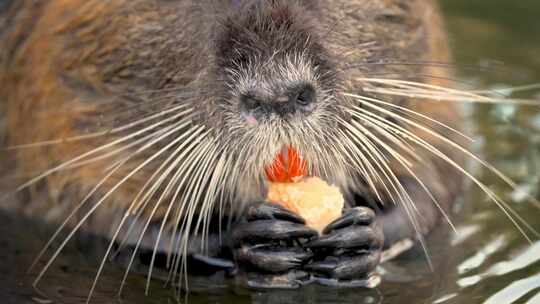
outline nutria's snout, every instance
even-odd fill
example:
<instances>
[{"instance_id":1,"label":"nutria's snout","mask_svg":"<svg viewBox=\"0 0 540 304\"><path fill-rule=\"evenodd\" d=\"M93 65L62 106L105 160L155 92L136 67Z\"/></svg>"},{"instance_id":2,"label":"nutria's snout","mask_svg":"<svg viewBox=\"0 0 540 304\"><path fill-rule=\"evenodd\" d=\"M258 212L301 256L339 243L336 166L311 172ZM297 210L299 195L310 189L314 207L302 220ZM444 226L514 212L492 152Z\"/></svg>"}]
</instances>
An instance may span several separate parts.
<instances>
[{"instance_id":1,"label":"nutria's snout","mask_svg":"<svg viewBox=\"0 0 540 304\"><path fill-rule=\"evenodd\" d=\"M215 99L222 112L216 112L229 120L225 123L227 131L241 130L261 133L252 136L257 139L272 136L271 131L264 128L283 129L285 133L277 137L282 139L291 137L304 138L306 134L294 134L295 130L321 130L326 127L320 118L338 112L333 109L338 107L335 97L338 80L336 67L333 54L325 47L326 43L320 37L321 29L315 17L297 1L262 1L257 3L245 2L246 5L234 10L220 20L216 38L211 45L214 56L214 69L209 82L221 84L220 91L215 94L221 97ZM262 128L251 128L254 124ZM247 124L249 128L243 128Z\"/></svg>"},{"instance_id":2,"label":"nutria's snout","mask_svg":"<svg viewBox=\"0 0 540 304\"><path fill-rule=\"evenodd\" d=\"M278 115L285 120L288 116L297 115L308 115L313 111L317 99L317 95L314 87L310 84L304 83L289 85L285 89L279 90L275 94L269 95L256 89L251 90L240 97L241 110L246 117L252 117L257 120L263 119L272 115Z\"/></svg>"}]
</instances>

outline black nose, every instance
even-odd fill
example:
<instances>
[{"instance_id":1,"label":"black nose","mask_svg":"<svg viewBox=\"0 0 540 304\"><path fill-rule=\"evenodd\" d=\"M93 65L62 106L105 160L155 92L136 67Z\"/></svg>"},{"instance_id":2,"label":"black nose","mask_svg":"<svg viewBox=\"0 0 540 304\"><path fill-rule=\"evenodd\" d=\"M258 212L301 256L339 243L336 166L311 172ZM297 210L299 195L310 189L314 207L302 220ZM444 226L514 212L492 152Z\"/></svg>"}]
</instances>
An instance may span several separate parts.
<instances>
[{"instance_id":1,"label":"black nose","mask_svg":"<svg viewBox=\"0 0 540 304\"><path fill-rule=\"evenodd\" d=\"M309 107L315 100L316 96L314 88L310 85L301 85L294 88L292 89L290 94L289 95L289 102L295 103L297 106L302 107Z\"/></svg>"},{"instance_id":2,"label":"black nose","mask_svg":"<svg viewBox=\"0 0 540 304\"><path fill-rule=\"evenodd\" d=\"M284 93L275 97L269 98L257 97L256 93L252 92L241 97L241 101L244 108L248 111L260 114L268 114L275 113L282 115L293 114L297 112L301 112L308 115L313 110L313 106L316 100L316 93L314 87L308 84L303 84L301 85L297 85L286 89Z\"/></svg>"}]
</instances>

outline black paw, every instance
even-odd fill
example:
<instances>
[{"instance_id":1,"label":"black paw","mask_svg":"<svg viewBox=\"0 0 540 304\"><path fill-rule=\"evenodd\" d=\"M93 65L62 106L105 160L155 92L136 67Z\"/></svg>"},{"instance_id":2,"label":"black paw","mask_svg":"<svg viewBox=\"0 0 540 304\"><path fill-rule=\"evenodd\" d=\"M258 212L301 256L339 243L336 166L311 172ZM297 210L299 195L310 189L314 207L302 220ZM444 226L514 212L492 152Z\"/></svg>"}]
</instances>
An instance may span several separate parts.
<instances>
[{"instance_id":1,"label":"black paw","mask_svg":"<svg viewBox=\"0 0 540 304\"><path fill-rule=\"evenodd\" d=\"M246 217L246 221L238 224L233 228L232 237L234 248L234 256L240 271L246 274L248 286L258 288L296 288L310 281L310 275L299 269L312 258L313 254L309 251L304 249L302 245L318 235L316 231L304 225L304 220L293 213L277 205L263 203L249 208Z\"/></svg>"},{"instance_id":2,"label":"black paw","mask_svg":"<svg viewBox=\"0 0 540 304\"><path fill-rule=\"evenodd\" d=\"M362 207L357 207L348 210L339 218L326 227L322 236L304 245L313 250L314 256L313 262L303 267L305 270L313 273L317 281L322 284L342 287L361 286L369 287L377 284L377 276L372 275L374 270L380 261L384 237L383 231L375 221L375 213L370 208Z\"/></svg>"}]
</instances>

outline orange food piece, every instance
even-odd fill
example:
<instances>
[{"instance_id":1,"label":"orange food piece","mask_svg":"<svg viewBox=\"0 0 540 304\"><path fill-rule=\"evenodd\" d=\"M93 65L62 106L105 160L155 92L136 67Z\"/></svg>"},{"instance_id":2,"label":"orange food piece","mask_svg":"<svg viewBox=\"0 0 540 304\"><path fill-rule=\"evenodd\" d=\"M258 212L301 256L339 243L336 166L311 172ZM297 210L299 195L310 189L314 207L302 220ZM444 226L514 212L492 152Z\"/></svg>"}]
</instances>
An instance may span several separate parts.
<instances>
[{"instance_id":1,"label":"orange food piece","mask_svg":"<svg viewBox=\"0 0 540 304\"><path fill-rule=\"evenodd\" d=\"M297 150L292 147L288 146L282 149L281 153L279 153L271 164L265 168L266 174L269 181L283 183L291 183L299 180L307 175L307 162L302 158Z\"/></svg>"},{"instance_id":2,"label":"orange food piece","mask_svg":"<svg viewBox=\"0 0 540 304\"><path fill-rule=\"evenodd\" d=\"M324 181L317 177L310 177L294 183L269 183L267 201L278 204L299 215L306 220L306 225L320 232L330 223L341 216L342 211L344 204L344 199L338 187L329 185Z\"/></svg>"}]
</instances>

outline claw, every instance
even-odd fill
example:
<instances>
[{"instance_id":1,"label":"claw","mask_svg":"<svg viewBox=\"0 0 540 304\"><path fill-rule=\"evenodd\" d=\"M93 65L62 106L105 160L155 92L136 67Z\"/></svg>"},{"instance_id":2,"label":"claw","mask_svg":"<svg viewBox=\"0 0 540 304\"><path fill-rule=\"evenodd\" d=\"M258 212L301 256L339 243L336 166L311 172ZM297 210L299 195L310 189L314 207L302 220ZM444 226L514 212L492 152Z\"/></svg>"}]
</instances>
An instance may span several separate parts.
<instances>
[{"instance_id":1,"label":"claw","mask_svg":"<svg viewBox=\"0 0 540 304\"><path fill-rule=\"evenodd\" d=\"M351 258L346 258L342 259L334 270L333 277L339 279L346 279L365 278L369 273L373 271L378 264L380 260L380 252L376 251L369 254L356 256Z\"/></svg>"},{"instance_id":2,"label":"claw","mask_svg":"<svg viewBox=\"0 0 540 304\"><path fill-rule=\"evenodd\" d=\"M331 234L322 236L312 241L311 241L304 245L309 248L365 248L377 247L380 242L381 244L380 238L372 228L368 226L349 226L351 227L344 228Z\"/></svg>"},{"instance_id":3,"label":"claw","mask_svg":"<svg viewBox=\"0 0 540 304\"><path fill-rule=\"evenodd\" d=\"M338 263L338 262L337 258L333 259L327 258L327 259L323 261L319 261L311 263L305 266L304 269L312 272L317 273L323 274L328 276L332 274L333 270L337 267Z\"/></svg>"},{"instance_id":4,"label":"claw","mask_svg":"<svg viewBox=\"0 0 540 304\"><path fill-rule=\"evenodd\" d=\"M325 260L312 263L305 266L304 269L312 271L323 276L341 280L349 280L353 279L366 278L368 274L372 272L378 264L380 260L380 251L369 252L371 253L350 257L346 256L338 258L328 258Z\"/></svg>"},{"instance_id":5,"label":"claw","mask_svg":"<svg viewBox=\"0 0 540 304\"><path fill-rule=\"evenodd\" d=\"M296 238L305 238L309 239L318 235L317 231L300 224L285 221L267 220L258 220L260 221L249 222L243 225L242 229L236 229L233 233L233 238L236 244L246 241L252 243L271 240L288 240Z\"/></svg>"},{"instance_id":6,"label":"claw","mask_svg":"<svg viewBox=\"0 0 540 304\"><path fill-rule=\"evenodd\" d=\"M372 223L375 217L375 213L372 209L365 207L356 207L348 210L343 214L343 216L335 220L326 227L323 231L324 234L327 234L333 230L337 230L353 225L368 225Z\"/></svg>"},{"instance_id":7,"label":"claw","mask_svg":"<svg viewBox=\"0 0 540 304\"><path fill-rule=\"evenodd\" d=\"M269 275L253 274L248 274L248 279L247 283L249 287L259 289L295 289L313 282L313 279L309 273L302 271L292 271L282 275Z\"/></svg>"},{"instance_id":8,"label":"claw","mask_svg":"<svg viewBox=\"0 0 540 304\"><path fill-rule=\"evenodd\" d=\"M300 224L305 224L305 220L301 217L290 211L281 206L274 204L263 203L257 206L253 206L249 208L247 215L247 221L262 220L269 220L274 219L288 221Z\"/></svg>"},{"instance_id":9,"label":"claw","mask_svg":"<svg viewBox=\"0 0 540 304\"><path fill-rule=\"evenodd\" d=\"M293 268L300 266L309 260L313 255L312 253L299 249L290 248L280 249L273 249L268 246L258 246L256 247L244 247L239 250L237 255L237 259L254 267L259 270L262 270L267 272L276 273L284 272Z\"/></svg>"}]
</instances>

